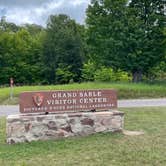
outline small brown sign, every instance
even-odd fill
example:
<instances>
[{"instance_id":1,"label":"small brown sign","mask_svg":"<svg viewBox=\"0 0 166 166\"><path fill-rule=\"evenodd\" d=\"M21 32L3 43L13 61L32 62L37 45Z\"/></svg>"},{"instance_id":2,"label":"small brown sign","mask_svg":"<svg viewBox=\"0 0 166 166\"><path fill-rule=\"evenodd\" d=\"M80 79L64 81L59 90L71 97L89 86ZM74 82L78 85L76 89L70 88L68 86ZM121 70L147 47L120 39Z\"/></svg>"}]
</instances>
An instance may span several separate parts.
<instances>
[{"instance_id":1,"label":"small brown sign","mask_svg":"<svg viewBox=\"0 0 166 166\"><path fill-rule=\"evenodd\" d=\"M20 94L20 112L23 113L29 113L48 112L75 112L84 111L97 110L101 110L116 109L117 107L117 95L115 90L76 90L74 91L50 91L30 92L25 92Z\"/></svg>"}]
</instances>

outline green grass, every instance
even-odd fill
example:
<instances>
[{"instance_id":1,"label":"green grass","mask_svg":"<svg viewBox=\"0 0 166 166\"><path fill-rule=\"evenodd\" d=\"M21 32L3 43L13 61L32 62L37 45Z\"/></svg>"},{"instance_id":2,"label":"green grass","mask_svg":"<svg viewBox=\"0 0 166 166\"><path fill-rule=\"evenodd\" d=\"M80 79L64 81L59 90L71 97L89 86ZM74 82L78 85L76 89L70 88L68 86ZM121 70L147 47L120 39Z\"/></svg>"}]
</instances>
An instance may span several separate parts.
<instances>
[{"instance_id":1,"label":"green grass","mask_svg":"<svg viewBox=\"0 0 166 166\"><path fill-rule=\"evenodd\" d=\"M3 118L0 119L0 165L5 166L63 166L165 166L166 160L166 107L155 107L151 108L124 108L120 110L125 112L125 129L132 130L143 130L146 134L139 136L125 136L120 133L111 134L113 133L101 134L97 134L81 138L73 138L56 141L41 141L37 142L27 143L12 145L5 145L5 119Z\"/></svg>"},{"instance_id":2,"label":"green grass","mask_svg":"<svg viewBox=\"0 0 166 166\"><path fill-rule=\"evenodd\" d=\"M76 84L60 85L40 86L29 86L15 87L14 90L14 99L12 100L9 99L10 89L11 88L0 88L0 104L17 104L18 102L18 97L21 92L26 91L31 91L50 90L65 90L84 89L116 89L118 92L118 98L120 99L124 99L143 98L155 98L166 97L166 85L155 85L143 84L123 83L83 83L81 84Z\"/></svg>"}]
</instances>

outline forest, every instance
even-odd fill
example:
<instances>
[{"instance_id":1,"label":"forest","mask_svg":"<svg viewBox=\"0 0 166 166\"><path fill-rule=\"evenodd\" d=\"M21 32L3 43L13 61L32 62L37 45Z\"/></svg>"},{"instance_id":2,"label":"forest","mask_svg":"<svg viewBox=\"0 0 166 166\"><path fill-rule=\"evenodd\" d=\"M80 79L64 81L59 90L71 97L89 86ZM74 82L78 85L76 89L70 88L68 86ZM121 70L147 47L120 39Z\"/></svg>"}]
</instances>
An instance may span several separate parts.
<instances>
[{"instance_id":1,"label":"forest","mask_svg":"<svg viewBox=\"0 0 166 166\"><path fill-rule=\"evenodd\" d=\"M86 20L84 25L79 24L68 16L64 14L54 15L50 15L48 19L45 27L34 24L28 24L19 25L6 21L5 16L1 17L0 22L0 85L7 85L12 76L16 85L33 85L64 84L76 82L104 81L107 82L140 82L144 81L151 82L155 81L162 82L166 81L166 18L165 9L166 1L162 0L134 0L130 1L126 0L92 0L86 11Z\"/></svg>"}]
</instances>

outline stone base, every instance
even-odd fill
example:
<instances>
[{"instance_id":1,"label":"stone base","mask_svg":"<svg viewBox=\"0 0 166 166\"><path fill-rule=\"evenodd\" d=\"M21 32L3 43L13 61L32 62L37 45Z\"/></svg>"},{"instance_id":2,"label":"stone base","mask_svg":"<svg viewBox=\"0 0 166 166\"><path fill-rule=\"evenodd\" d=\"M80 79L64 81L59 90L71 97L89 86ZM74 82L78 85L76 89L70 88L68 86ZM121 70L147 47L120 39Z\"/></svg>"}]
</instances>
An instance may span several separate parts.
<instances>
[{"instance_id":1,"label":"stone base","mask_svg":"<svg viewBox=\"0 0 166 166\"><path fill-rule=\"evenodd\" d=\"M92 134L100 132L109 132L122 131L123 127L124 117L124 113L117 111L108 111L106 112L93 112L95 113L89 112L70 113L60 114L53 114L43 115L39 114L29 115L11 115L7 117L7 143L10 144L25 142L28 142L40 140L46 140L57 139L74 136L83 136Z\"/></svg>"}]
</instances>

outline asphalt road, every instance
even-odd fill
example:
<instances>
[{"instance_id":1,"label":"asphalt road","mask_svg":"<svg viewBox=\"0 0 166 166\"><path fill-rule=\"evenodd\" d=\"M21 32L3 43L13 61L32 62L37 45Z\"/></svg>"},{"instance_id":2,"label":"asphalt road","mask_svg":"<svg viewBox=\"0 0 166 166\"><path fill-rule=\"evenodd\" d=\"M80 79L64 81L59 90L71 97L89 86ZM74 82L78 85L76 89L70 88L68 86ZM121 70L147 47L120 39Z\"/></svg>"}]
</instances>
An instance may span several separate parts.
<instances>
[{"instance_id":1,"label":"asphalt road","mask_svg":"<svg viewBox=\"0 0 166 166\"><path fill-rule=\"evenodd\" d=\"M166 107L166 98L163 98L159 99L141 99L125 100L119 100L118 103L118 107L120 108L127 107L125 108L138 107L150 107L161 106ZM0 116L5 116L13 114L19 114L19 106L17 105L11 106L5 105L1 105L0 108Z\"/></svg>"}]
</instances>

